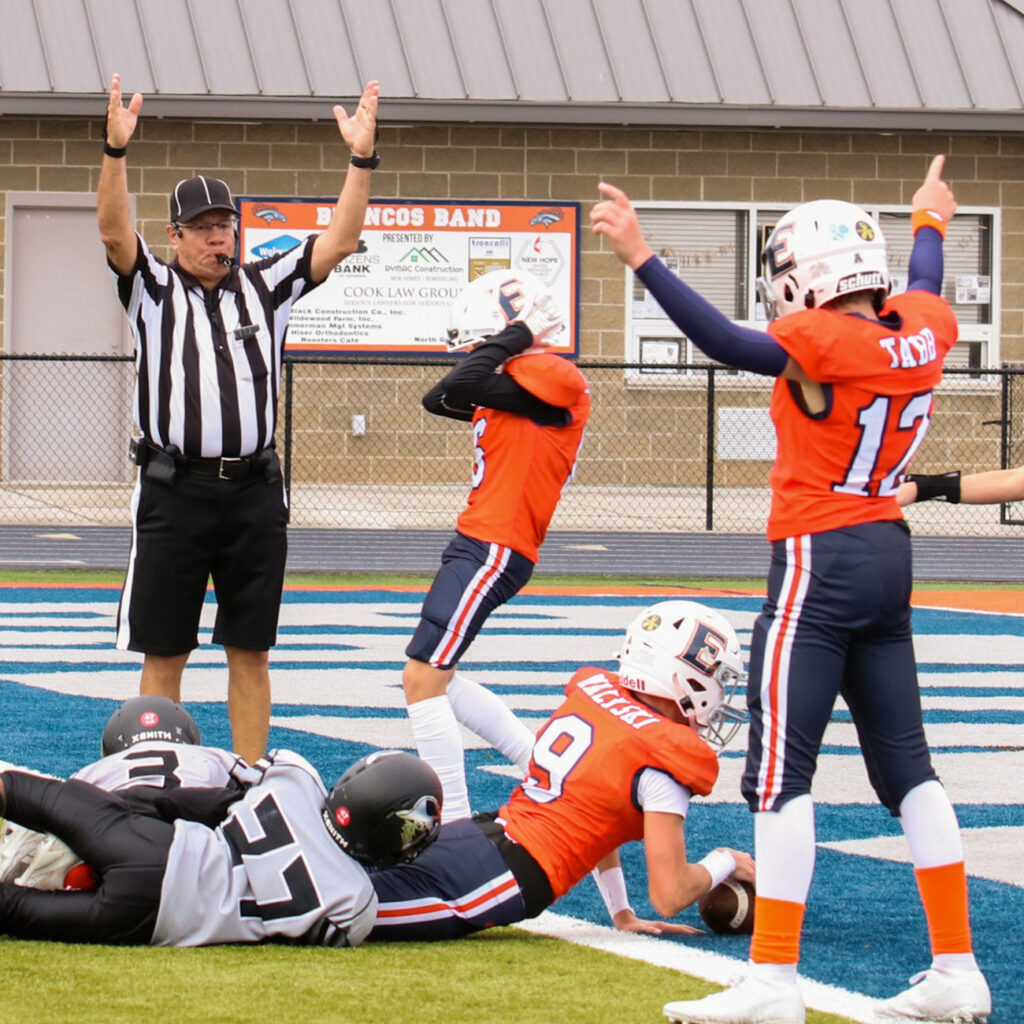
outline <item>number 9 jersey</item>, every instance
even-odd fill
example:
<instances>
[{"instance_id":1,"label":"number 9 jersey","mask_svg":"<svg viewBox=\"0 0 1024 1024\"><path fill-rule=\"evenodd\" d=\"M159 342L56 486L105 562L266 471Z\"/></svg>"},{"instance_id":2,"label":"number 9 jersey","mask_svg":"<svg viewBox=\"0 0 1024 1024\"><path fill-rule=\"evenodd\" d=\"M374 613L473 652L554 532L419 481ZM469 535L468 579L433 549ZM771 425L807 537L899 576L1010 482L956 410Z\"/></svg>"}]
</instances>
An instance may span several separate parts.
<instances>
[{"instance_id":1,"label":"number 9 jersey","mask_svg":"<svg viewBox=\"0 0 1024 1024\"><path fill-rule=\"evenodd\" d=\"M827 405L821 413L811 413L805 406L799 383L778 377L769 409L777 434L777 453L771 473L772 503L767 532L769 541L867 523L903 518L895 498L902 475L928 429L933 403L933 388L941 381L943 360L957 338L957 324L950 306L941 298L921 289L889 298L878 321L825 309L812 309L783 316L769 325L768 332L812 380L822 384Z\"/></svg>"},{"instance_id":2,"label":"number 9 jersey","mask_svg":"<svg viewBox=\"0 0 1024 1024\"><path fill-rule=\"evenodd\" d=\"M707 795L719 775L714 750L688 725L673 722L637 701L634 695L620 686L616 674L592 667L578 669L566 687L566 698L537 735L527 777L497 816L506 833L535 859L547 875L556 900L606 856L627 841L644 839L644 810L639 801L640 778L649 769L669 777L692 794Z\"/></svg>"}]
</instances>

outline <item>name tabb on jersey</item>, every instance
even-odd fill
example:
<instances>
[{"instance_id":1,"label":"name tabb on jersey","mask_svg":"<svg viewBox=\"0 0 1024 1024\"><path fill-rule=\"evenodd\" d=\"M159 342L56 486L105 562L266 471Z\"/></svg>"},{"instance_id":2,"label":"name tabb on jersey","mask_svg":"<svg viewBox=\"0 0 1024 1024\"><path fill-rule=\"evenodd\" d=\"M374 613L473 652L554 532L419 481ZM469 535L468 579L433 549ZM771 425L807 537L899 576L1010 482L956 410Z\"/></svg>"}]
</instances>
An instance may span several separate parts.
<instances>
[{"instance_id":1,"label":"name tabb on jersey","mask_svg":"<svg viewBox=\"0 0 1024 1024\"><path fill-rule=\"evenodd\" d=\"M936 340L930 328L925 327L919 334L879 339L879 345L890 354L890 368L917 368L937 359Z\"/></svg>"},{"instance_id":2,"label":"name tabb on jersey","mask_svg":"<svg viewBox=\"0 0 1024 1024\"><path fill-rule=\"evenodd\" d=\"M587 682L580 683L578 689L597 704L627 724L637 729L656 723L661 719L649 710L623 697L612 683L604 679L597 678Z\"/></svg>"}]
</instances>

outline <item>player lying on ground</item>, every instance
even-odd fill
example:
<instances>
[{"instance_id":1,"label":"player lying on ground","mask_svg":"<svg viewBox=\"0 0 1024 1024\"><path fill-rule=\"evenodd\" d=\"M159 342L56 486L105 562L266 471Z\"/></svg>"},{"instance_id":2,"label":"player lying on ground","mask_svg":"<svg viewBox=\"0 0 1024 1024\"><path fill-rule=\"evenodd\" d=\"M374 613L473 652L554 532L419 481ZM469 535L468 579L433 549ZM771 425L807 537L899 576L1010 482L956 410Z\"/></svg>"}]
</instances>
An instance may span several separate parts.
<instances>
[{"instance_id":1,"label":"player lying on ground","mask_svg":"<svg viewBox=\"0 0 1024 1024\"><path fill-rule=\"evenodd\" d=\"M472 423L474 454L471 492L422 607L420 620L406 650L403 687L417 750L436 770L445 788L445 821L470 815L459 722L475 721L474 729L493 746L507 752L522 730L507 706L489 690L471 683L458 673L456 665L492 611L512 598L528 582L564 485L570 480L590 409L588 382L572 362L548 349L565 329L565 318L542 282L528 272L494 271L472 281L453 304L450 350L470 352L423 396L423 406L433 414ZM531 746L527 740L509 754L514 762L525 768Z\"/></svg>"},{"instance_id":2,"label":"player lying on ground","mask_svg":"<svg viewBox=\"0 0 1024 1024\"><path fill-rule=\"evenodd\" d=\"M261 776L239 756L226 750L201 745L200 730L188 710L165 696L145 695L128 700L114 711L105 727L101 742L101 759L77 771L72 777L111 792L122 792L141 785L164 791L180 787L237 788L239 792ZM91 871L76 853L54 835L41 833L7 821L0 842L0 881L41 889L90 888L96 884Z\"/></svg>"},{"instance_id":3,"label":"player lying on ground","mask_svg":"<svg viewBox=\"0 0 1024 1024\"><path fill-rule=\"evenodd\" d=\"M441 787L434 772L421 760L400 751L384 751L356 763L329 795L314 768L296 753L278 750L257 764L261 778L244 792L234 786L220 789L136 787L124 793L110 793L76 779L64 782L15 771L0 772L0 814L28 828L57 835L95 869L98 885L87 891L46 891L0 882L0 933L19 938L91 943L193 946L223 943L279 942L338 947L359 945L375 924L377 899L360 857L379 865L418 855L436 836L440 823ZM345 837L345 828L358 828L358 844Z\"/></svg>"},{"instance_id":4,"label":"player lying on ground","mask_svg":"<svg viewBox=\"0 0 1024 1024\"><path fill-rule=\"evenodd\" d=\"M397 862L390 845L394 819L386 815L380 828L382 794L392 783L382 775L395 763L379 757L346 772L323 805L324 823L310 821L312 768L299 759L297 779L266 792L266 782L293 768L294 755L279 755L271 773L238 804L237 786L220 791L170 790L164 800L105 807L111 828L123 829L126 815L146 834L165 823L141 821L155 812L214 820L218 807L230 808L230 816L212 838L190 822L177 823L189 847L171 846L166 876L153 871L147 893L163 892L152 940L138 937L100 905L84 904L102 919L94 941L149 941L174 944L259 940L260 882L269 883L277 865L294 858L284 877L301 884L300 862L324 848L323 823L332 839L368 868L379 902L372 939L440 939L535 916L627 841L644 839L651 903L666 918L679 912L728 875L753 882L754 866L748 853L717 849L696 864L687 863L684 826L691 793L707 794L717 777L716 751L727 742L743 718L724 699L743 675L739 644L732 627L716 612L691 602L669 601L646 608L627 629L618 674L594 668L579 669L567 688L567 697L537 736L528 776L500 811L446 823L435 843L411 864ZM194 849L220 849L234 847L249 876L267 864L249 883L236 873L235 885L249 905L249 931L232 913L224 917L210 891L190 911L213 916L186 927L182 912L172 917L173 893L184 883ZM97 868L100 894L116 893L123 865L111 858L104 819L98 836L77 821L74 833L54 829ZM275 921L264 926L264 937L297 936L311 924L305 906L297 899L274 907ZM614 913L616 926L632 930L694 932L687 925L639 921L628 906L620 873L621 904ZM18 934L77 941L76 919L60 919L47 933L33 932L35 920L20 921ZM297 782L306 781L304 800L289 796L287 820L260 842L249 841L267 829L275 804L301 788ZM384 808L399 815L419 806L417 792L400 791L404 801ZM14 927L2 913L10 894L0 886L0 929ZM348 864L348 883L356 886L359 873ZM604 884L616 894L615 880Z\"/></svg>"},{"instance_id":5,"label":"player lying on ground","mask_svg":"<svg viewBox=\"0 0 1024 1024\"><path fill-rule=\"evenodd\" d=\"M696 864L687 861L685 827L691 796L710 793L719 772L716 752L732 737L743 718L725 699L743 675L739 642L731 625L715 611L690 601L663 601L644 610L626 629L618 674L589 666L578 670L566 687L566 697L536 735L526 777L499 811L444 823L437 841L413 863L370 874L379 900L378 919L370 939L442 939L537 915L628 841L643 840L651 905L666 919L676 915L729 875L752 883L755 863L747 852L715 849ZM620 870L604 879L616 925L627 930L695 932L686 925L638 920L629 906Z\"/></svg>"},{"instance_id":6,"label":"player lying on ground","mask_svg":"<svg viewBox=\"0 0 1024 1024\"><path fill-rule=\"evenodd\" d=\"M1024 465L1020 467L989 471L962 476L959 470L940 474L908 474L898 493L898 500L901 506L929 500L944 500L950 503L979 504L1005 503L1024 500Z\"/></svg>"},{"instance_id":7,"label":"player lying on ground","mask_svg":"<svg viewBox=\"0 0 1024 1024\"><path fill-rule=\"evenodd\" d=\"M933 769L924 731L911 628L912 545L895 496L905 468L927 431L944 359L957 337L956 319L941 295L944 231L957 206L941 175L944 157L938 156L912 199L913 244L906 292L892 297L885 241L874 219L854 204L825 199L801 205L780 218L765 246L763 292L773 320L766 333L734 324L670 271L647 244L626 193L605 183L590 216L594 232L605 237L684 334L714 360L776 378L770 410L778 437L767 535L773 546L767 598L752 635L748 700L751 722L742 790L753 813L758 874L753 940L746 974L730 988L701 1000L668 1003L666 1016L689 1024L804 1024L805 1010L797 979L800 941L815 852L812 781L823 734L840 693L850 708L872 785L905 832L929 929L933 963L906 989L879 1009L888 1020L968 1020L990 1013L991 994L973 956L962 842L954 810Z\"/></svg>"}]
</instances>

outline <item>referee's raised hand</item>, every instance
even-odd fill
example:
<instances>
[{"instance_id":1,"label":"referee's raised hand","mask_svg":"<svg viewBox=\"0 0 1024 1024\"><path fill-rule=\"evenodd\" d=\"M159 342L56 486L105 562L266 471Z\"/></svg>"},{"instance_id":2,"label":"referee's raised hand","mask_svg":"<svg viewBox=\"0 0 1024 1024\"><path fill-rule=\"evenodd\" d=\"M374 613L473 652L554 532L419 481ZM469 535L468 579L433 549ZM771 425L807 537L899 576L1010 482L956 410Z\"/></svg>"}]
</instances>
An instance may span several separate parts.
<instances>
[{"instance_id":1,"label":"referee's raised hand","mask_svg":"<svg viewBox=\"0 0 1024 1024\"><path fill-rule=\"evenodd\" d=\"M374 80L367 83L356 109L351 116L347 115L344 106L335 105L333 110L342 138L355 156L365 158L372 157L375 151L377 128L377 113L380 87L378 82Z\"/></svg>"},{"instance_id":2,"label":"referee's raised hand","mask_svg":"<svg viewBox=\"0 0 1024 1024\"><path fill-rule=\"evenodd\" d=\"M139 92L133 93L126 107L122 101L121 82L120 75L115 72L112 76L108 104L106 126L106 141L110 147L117 149L124 148L133 135L137 125L139 112L143 103L143 97Z\"/></svg>"}]
</instances>

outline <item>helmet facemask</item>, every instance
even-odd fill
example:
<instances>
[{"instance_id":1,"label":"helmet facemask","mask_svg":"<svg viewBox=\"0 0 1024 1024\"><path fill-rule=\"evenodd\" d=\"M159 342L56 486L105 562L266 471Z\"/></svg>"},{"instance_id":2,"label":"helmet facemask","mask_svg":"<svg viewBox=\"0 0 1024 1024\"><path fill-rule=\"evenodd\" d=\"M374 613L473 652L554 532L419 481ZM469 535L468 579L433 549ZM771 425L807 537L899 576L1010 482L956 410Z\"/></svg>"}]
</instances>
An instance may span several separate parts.
<instances>
[{"instance_id":1,"label":"helmet facemask","mask_svg":"<svg viewBox=\"0 0 1024 1024\"><path fill-rule=\"evenodd\" d=\"M322 810L322 819L333 840L353 858L370 867L381 868L414 859L437 838L441 826L442 788L435 772L423 761L403 751L382 750L362 759L348 769L328 795Z\"/></svg>"}]
</instances>

